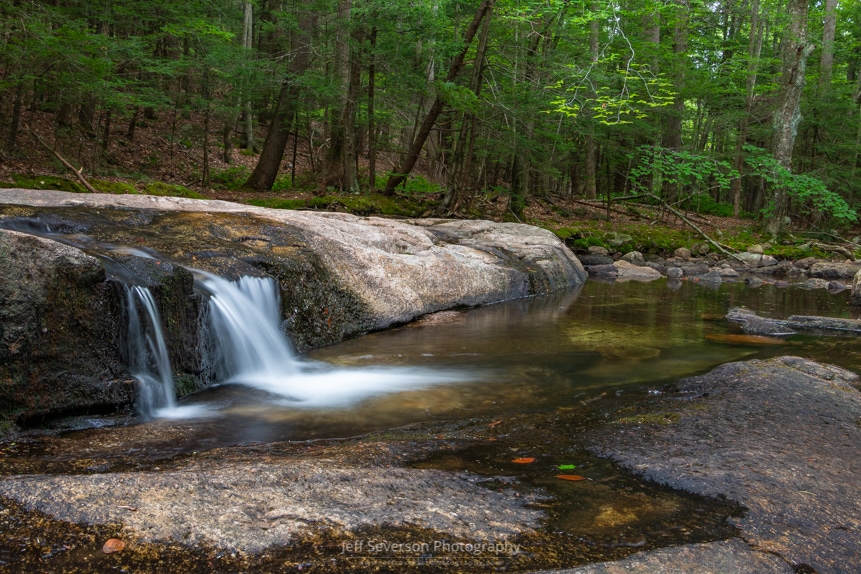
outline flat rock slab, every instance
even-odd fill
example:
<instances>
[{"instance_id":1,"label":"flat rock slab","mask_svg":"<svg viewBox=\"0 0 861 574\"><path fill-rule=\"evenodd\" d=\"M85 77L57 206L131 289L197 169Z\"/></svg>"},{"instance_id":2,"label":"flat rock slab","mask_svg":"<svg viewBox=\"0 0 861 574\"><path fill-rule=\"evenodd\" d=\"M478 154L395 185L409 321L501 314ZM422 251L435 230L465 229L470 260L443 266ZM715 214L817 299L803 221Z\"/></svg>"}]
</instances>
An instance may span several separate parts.
<instances>
[{"instance_id":1,"label":"flat rock slab","mask_svg":"<svg viewBox=\"0 0 861 574\"><path fill-rule=\"evenodd\" d=\"M478 540L502 540L512 535L533 532L543 513L527 507L531 499L481 487L481 477L464 473L345 464L343 460L282 460L193 463L173 471L60 476L25 476L0 480L0 495L64 521L89 524L120 523L133 538L145 542L173 542L254 553L321 528L344 532L373 526L422 527L452 536Z\"/></svg>"},{"instance_id":2,"label":"flat rock slab","mask_svg":"<svg viewBox=\"0 0 861 574\"><path fill-rule=\"evenodd\" d=\"M685 379L678 384L679 393L668 394L659 407L680 414L677 424L642 425L598 432L592 449L643 475L646 479L707 496L725 497L748 508L743 517L732 521L741 529L743 539L754 548L779 555L796 568L805 565L821 574L861 572L861 446L861 395L857 388L859 376L847 370L794 357L727 363L702 376Z\"/></svg>"},{"instance_id":3,"label":"flat rock slab","mask_svg":"<svg viewBox=\"0 0 861 574\"><path fill-rule=\"evenodd\" d=\"M724 541L680 546L636 554L624 560L594 564L578 568L552 571L556 574L793 574L794 570L783 560L775 556L755 551L738 539ZM549 570L540 574L549 574Z\"/></svg>"},{"instance_id":4,"label":"flat rock slab","mask_svg":"<svg viewBox=\"0 0 861 574\"><path fill-rule=\"evenodd\" d=\"M861 334L861 321L852 319L837 318L818 316L811 316L793 315L785 319L776 319L758 316L754 311L744 308L733 308L727 313L726 318L731 321L741 324L742 330L750 334L780 336L788 336L800 331L818 334Z\"/></svg>"}]
</instances>

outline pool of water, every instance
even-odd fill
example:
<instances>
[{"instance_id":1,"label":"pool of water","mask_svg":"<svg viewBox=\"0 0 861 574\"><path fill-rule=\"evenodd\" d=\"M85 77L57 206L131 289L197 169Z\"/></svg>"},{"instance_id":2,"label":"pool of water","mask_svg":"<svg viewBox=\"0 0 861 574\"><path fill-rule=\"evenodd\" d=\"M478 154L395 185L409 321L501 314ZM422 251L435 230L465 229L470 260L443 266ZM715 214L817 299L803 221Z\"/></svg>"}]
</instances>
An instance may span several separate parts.
<instances>
[{"instance_id":1,"label":"pool of water","mask_svg":"<svg viewBox=\"0 0 861 574\"><path fill-rule=\"evenodd\" d=\"M664 280L648 284L589 282L580 289L544 297L512 301L488 307L442 312L407 325L310 352L302 360L320 364L333 391L349 385L358 372L366 377L376 372L444 372L446 377L425 377L420 383L386 392L376 387L373 394L325 407L304 405L254 386L228 383L184 398L177 407L192 407L207 415L198 419L144 421L133 418L118 426L30 436L0 443L0 474L41 473L91 473L168 468L194 453L239 444L351 437L375 431L387 431L373 440L399 440L396 428L413 423L431 423L435 438L457 437L458 427L482 429L462 447L442 449L410 463L413 467L477 473L489 478L488 486L509 489L513 482L546 495L544 528L532 542L545 548L530 565L503 564L516 570L566 566L621 557L635 550L727 538L736 534L725 518L742 510L730 504L675 492L643 481L586 451L582 439L603 415L645 401L679 378L700 374L724 362L794 354L861 371L861 354L856 337L796 336L751 344L723 337L742 331L723 317L730 308L743 305L763 315L780 319L795 313L850 318L849 295L766 285L753 290L739 283L706 286L688 282L669 284ZM42 527L22 526L22 541L43 533ZM554 478L560 472L580 474L589 479L571 482ZM58 540L66 540L68 526L58 525ZM520 456L535 459L530 465L513 463ZM86 559L99 557L98 549L87 549Z\"/></svg>"},{"instance_id":2,"label":"pool of water","mask_svg":"<svg viewBox=\"0 0 861 574\"><path fill-rule=\"evenodd\" d=\"M343 385L350 385L349 377L370 367L409 367L444 371L447 377L403 390L383 392L339 408L309 408L259 390L239 385L223 385L186 398L184 404L206 405L214 419L200 421L200 431L215 443L286 440L349 436L416 422L546 411L579 405L598 397L617 396L645 388L655 388L683 377L699 374L728 361L796 354L858 370L861 366L861 353L854 337L818 337L797 335L765 344L721 341L721 336L742 331L723 317L730 308L743 305L763 315L778 318L794 314L812 314L839 317L849 317L848 292L834 295L825 291L767 285L752 290L739 283L706 286L685 282L670 288L664 280L653 283L605 283L590 281L581 289L539 298L512 301L492 306L438 314L405 326L373 334L307 353L307 358L342 367ZM220 436L220 429L229 429L229 436Z\"/></svg>"}]
</instances>

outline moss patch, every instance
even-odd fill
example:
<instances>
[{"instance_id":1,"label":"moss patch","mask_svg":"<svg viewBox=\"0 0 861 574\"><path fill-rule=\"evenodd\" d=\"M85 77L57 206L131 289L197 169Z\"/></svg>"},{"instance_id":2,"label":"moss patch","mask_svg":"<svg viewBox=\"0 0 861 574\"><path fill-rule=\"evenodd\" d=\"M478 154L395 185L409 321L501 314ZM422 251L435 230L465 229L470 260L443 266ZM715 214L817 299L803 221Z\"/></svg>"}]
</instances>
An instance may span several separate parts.
<instances>
[{"instance_id":1,"label":"moss patch","mask_svg":"<svg viewBox=\"0 0 861 574\"><path fill-rule=\"evenodd\" d=\"M418 217L434 204L430 200L418 198L393 198L379 194L354 195L346 194L335 194L305 199L252 199L247 202L254 206L279 209L323 209L337 211L343 211L358 215L368 215L375 214L411 217Z\"/></svg>"}]
</instances>

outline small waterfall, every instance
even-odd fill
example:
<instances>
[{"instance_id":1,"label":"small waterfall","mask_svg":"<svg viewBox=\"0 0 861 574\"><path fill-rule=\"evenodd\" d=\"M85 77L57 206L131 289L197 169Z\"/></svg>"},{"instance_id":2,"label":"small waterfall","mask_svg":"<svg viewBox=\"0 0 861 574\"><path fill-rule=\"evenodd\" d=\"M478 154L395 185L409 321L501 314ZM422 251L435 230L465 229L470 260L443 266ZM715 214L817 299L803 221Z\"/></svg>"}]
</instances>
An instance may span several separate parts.
<instances>
[{"instance_id":1,"label":"small waterfall","mask_svg":"<svg viewBox=\"0 0 861 574\"><path fill-rule=\"evenodd\" d=\"M198 285L209 294L210 341L204 355L214 382L250 386L283 397L291 407L344 407L370 396L439 384L468 380L472 378L463 372L397 367L366 367L344 368L297 358L280 326L280 301L278 283L270 278L244 277L234 283L208 273L196 271Z\"/></svg>"},{"instance_id":2,"label":"small waterfall","mask_svg":"<svg viewBox=\"0 0 861 574\"><path fill-rule=\"evenodd\" d=\"M130 373L140 382L137 408L145 415L153 417L162 409L174 409L176 405L174 383L168 353L158 309L149 289L141 286L126 286L126 306L128 317L128 356Z\"/></svg>"},{"instance_id":3,"label":"small waterfall","mask_svg":"<svg viewBox=\"0 0 861 574\"><path fill-rule=\"evenodd\" d=\"M280 297L277 283L273 279L245 276L235 282L210 274L199 273L198 284L211 295L209 303L211 333L214 339L209 360L215 379L221 381L264 379L296 374L298 370L297 361L290 344L280 327Z\"/></svg>"}]
</instances>

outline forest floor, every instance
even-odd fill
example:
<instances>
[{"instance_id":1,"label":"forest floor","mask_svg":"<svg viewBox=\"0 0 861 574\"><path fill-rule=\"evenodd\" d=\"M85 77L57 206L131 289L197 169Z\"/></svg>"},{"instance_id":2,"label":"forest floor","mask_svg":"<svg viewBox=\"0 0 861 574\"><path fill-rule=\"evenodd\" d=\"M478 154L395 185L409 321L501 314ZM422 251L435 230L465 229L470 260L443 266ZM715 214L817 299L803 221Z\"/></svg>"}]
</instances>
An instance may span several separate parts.
<instances>
[{"instance_id":1,"label":"forest floor","mask_svg":"<svg viewBox=\"0 0 861 574\"><path fill-rule=\"evenodd\" d=\"M110 193L143 193L223 200L266 207L342 211L363 215L414 217L438 216L442 194L440 185L433 182L421 161L405 188L392 198L368 191L350 195L324 186L316 175L325 151L325 142L309 142L307 137L290 138L277 181L270 192L244 191L241 186L254 167L259 156L240 149L231 149L229 164L224 161L224 148L217 139L221 128L216 122L209 137L209 156L204 159L200 118L162 114L159 118L138 121L131 137L126 124L115 127L105 146L104 138L88 135L78 127L57 128L53 114L26 112L18 134L16 154L0 155L0 187L85 191L72 172L65 168L49 147L75 166L98 191ZM680 207L686 221L661 206L626 202L613 202L608 207L606 199L588 201L577 195L556 193L545 197L527 196L522 214L512 212L509 193L499 188L475 192L467 207L444 216L528 223L552 230L577 252L595 244L620 252L634 250L667 256L680 246L699 250L704 242L703 233L730 249L741 250L752 244L766 244L766 253L781 258L828 257L812 243L834 240L854 251L856 247L840 237L822 233L801 232L781 245L768 246L766 237L757 234L757 220L717 216ZM392 169L397 158L383 150L378 160L378 173ZM202 185L204 163L208 164L211 185ZM367 156L359 159L360 176L367 175ZM853 230L844 230L843 237L853 237Z\"/></svg>"}]
</instances>

